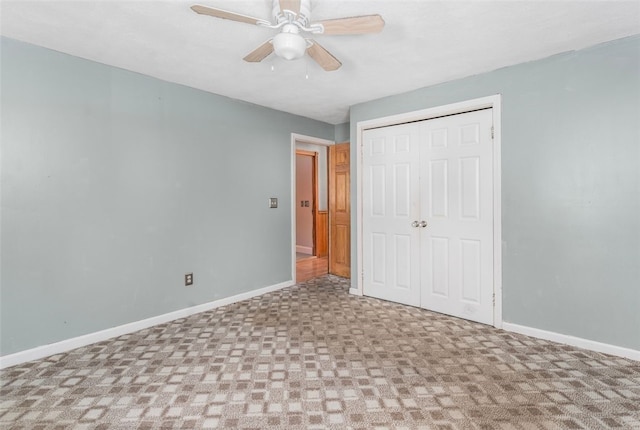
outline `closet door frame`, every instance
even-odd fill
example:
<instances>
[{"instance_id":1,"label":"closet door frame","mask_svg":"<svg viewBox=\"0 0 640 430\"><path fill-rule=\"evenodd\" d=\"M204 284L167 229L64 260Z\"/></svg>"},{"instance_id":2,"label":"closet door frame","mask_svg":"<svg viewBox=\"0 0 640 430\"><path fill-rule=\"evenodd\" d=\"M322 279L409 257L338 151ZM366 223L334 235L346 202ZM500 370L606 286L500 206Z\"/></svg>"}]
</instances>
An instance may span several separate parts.
<instances>
[{"instance_id":1,"label":"closet door frame","mask_svg":"<svg viewBox=\"0 0 640 430\"><path fill-rule=\"evenodd\" d=\"M364 143L363 134L365 130L417 121L427 120L444 116L459 114L490 107L493 111L493 203L494 217L493 221L494 283L495 302L494 307L494 327L502 329L502 276L501 193L501 94L489 96L431 108L358 122L356 126L355 165L355 176L357 190L354 227L356 250L355 270L352 269L352 286L349 292L356 295L363 295L363 200L362 188L363 160L362 156Z\"/></svg>"}]
</instances>

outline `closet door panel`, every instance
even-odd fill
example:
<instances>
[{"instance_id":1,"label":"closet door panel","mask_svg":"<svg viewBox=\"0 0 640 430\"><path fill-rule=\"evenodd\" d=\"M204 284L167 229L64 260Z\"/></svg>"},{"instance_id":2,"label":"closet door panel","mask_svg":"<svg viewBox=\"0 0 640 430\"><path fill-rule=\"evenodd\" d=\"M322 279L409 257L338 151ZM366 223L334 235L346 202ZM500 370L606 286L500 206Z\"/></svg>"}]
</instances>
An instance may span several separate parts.
<instances>
[{"instance_id":1,"label":"closet door panel","mask_svg":"<svg viewBox=\"0 0 640 430\"><path fill-rule=\"evenodd\" d=\"M419 202L419 192L418 127L414 124L364 131L363 176L363 277L364 291L366 295L416 306L420 305L419 228L412 226L413 222L418 220Z\"/></svg>"},{"instance_id":2,"label":"closet door panel","mask_svg":"<svg viewBox=\"0 0 640 430\"><path fill-rule=\"evenodd\" d=\"M421 292L421 306L431 310L493 325L493 173L491 126L492 122L492 110L483 110L420 122L421 213L425 214L427 227L423 229L421 240L422 261Z\"/></svg>"}]
</instances>

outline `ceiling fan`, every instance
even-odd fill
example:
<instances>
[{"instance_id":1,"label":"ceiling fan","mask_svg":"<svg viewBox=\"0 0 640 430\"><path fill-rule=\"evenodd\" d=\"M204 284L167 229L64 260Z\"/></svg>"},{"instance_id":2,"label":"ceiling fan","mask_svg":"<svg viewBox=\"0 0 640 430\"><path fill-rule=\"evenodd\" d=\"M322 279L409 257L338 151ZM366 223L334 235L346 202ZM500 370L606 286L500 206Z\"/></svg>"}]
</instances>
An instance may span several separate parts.
<instances>
[{"instance_id":1,"label":"ceiling fan","mask_svg":"<svg viewBox=\"0 0 640 430\"><path fill-rule=\"evenodd\" d=\"M264 43L243 58L248 62L260 62L272 53L284 59L291 60L298 59L306 53L326 71L333 71L341 67L341 62L314 40L304 37L303 34L352 35L380 32L384 26L384 21L380 15L371 15L332 19L315 22L310 22L310 0L273 0L272 16L273 23L268 21L215 8L199 5L195 5L190 8L196 13L280 30L278 34Z\"/></svg>"}]
</instances>

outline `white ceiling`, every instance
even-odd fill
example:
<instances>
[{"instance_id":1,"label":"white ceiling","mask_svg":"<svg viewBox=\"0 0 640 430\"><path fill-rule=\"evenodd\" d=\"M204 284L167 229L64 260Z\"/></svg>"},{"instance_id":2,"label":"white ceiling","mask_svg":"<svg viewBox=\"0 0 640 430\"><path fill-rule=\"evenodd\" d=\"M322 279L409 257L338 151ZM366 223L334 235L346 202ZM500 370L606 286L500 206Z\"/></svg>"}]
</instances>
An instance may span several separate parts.
<instances>
[{"instance_id":1,"label":"white ceiling","mask_svg":"<svg viewBox=\"0 0 640 430\"><path fill-rule=\"evenodd\" d=\"M288 62L272 56L257 64L242 62L242 57L275 34L275 30L199 15L190 10L191 4L201 4L266 19L270 18L271 0L116 1L112 0L36 1L1 0L0 33L5 36L136 72L233 98L335 124L348 121L349 106L362 102L580 48L640 33L640 1L555 1L355 0L312 0L312 21L377 13L383 15L386 25L380 34L349 36L316 36L317 40L344 64L338 71L325 72L309 58Z\"/></svg>"}]
</instances>

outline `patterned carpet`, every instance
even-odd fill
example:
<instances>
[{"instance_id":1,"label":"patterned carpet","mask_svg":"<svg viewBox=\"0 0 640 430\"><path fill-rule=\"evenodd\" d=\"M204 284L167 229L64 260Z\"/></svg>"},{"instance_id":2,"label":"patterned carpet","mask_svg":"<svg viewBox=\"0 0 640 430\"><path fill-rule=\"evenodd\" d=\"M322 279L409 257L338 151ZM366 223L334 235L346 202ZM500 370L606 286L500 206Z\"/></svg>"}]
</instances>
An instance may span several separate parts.
<instances>
[{"instance_id":1,"label":"patterned carpet","mask_svg":"<svg viewBox=\"0 0 640 430\"><path fill-rule=\"evenodd\" d=\"M321 428L382 429L620 429L640 428L640 363L552 343L401 305L347 294L348 281L327 275L290 288L51 357L6 369L1 374L0 429L171 429L218 428L266 429Z\"/></svg>"}]
</instances>

